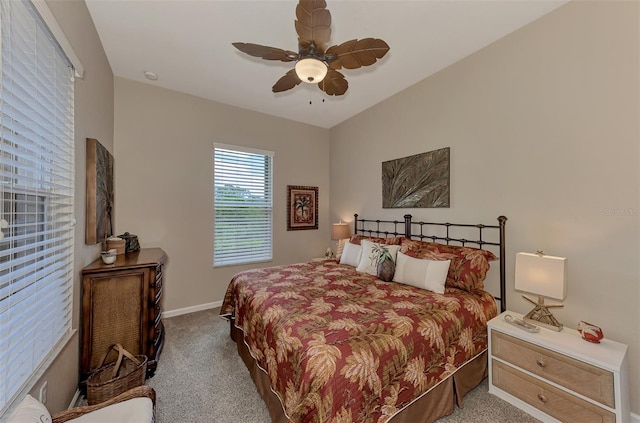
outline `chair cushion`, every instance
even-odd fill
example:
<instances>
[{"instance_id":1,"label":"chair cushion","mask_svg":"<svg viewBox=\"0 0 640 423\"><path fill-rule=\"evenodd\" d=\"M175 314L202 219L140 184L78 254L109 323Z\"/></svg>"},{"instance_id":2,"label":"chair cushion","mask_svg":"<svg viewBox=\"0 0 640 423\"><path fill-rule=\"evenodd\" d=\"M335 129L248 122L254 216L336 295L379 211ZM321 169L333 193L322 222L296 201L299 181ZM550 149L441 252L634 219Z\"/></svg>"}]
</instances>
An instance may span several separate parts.
<instances>
[{"instance_id":1,"label":"chair cushion","mask_svg":"<svg viewBox=\"0 0 640 423\"><path fill-rule=\"evenodd\" d=\"M153 405L152 400L146 397L142 398L135 398L108 406L84 415L78 418L67 421L75 423L140 423L153 422Z\"/></svg>"},{"instance_id":2,"label":"chair cushion","mask_svg":"<svg viewBox=\"0 0 640 423\"><path fill-rule=\"evenodd\" d=\"M44 405L30 395L26 395L18 406L8 419L6 423L51 423L52 420L50 414Z\"/></svg>"}]
</instances>

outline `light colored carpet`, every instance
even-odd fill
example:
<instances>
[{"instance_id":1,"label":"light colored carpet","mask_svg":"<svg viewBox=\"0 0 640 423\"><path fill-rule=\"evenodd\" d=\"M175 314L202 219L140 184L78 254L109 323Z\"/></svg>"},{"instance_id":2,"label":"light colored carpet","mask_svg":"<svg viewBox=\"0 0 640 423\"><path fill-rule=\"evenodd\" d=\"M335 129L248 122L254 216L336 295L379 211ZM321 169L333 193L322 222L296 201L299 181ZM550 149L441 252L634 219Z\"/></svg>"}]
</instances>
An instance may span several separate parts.
<instances>
[{"instance_id":1,"label":"light colored carpet","mask_svg":"<svg viewBox=\"0 0 640 423\"><path fill-rule=\"evenodd\" d=\"M270 423L268 412L249 375L248 371L239 357L234 343L228 335L228 322L218 317L219 309L213 309L162 320L166 329L166 341L155 376L146 382L157 391L156 423ZM539 421L490 394L489 394L486 380L466 396L464 409L456 409L452 415L441 418L438 422L458 423L462 422L487 423L533 423Z\"/></svg>"}]
</instances>

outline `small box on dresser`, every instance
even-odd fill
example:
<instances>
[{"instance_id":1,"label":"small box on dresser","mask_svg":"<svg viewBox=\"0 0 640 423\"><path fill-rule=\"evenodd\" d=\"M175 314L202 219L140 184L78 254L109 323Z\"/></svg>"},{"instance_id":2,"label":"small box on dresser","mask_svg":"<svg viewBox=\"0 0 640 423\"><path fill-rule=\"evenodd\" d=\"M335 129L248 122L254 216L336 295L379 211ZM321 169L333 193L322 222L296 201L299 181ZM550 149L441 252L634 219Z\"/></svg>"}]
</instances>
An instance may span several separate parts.
<instances>
[{"instance_id":1,"label":"small box on dresser","mask_svg":"<svg viewBox=\"0 0 640 423\"><path fill-rule=\"evenodd\" d=\"M588 342L582 339L577 331L565 327L560 333L543 328L537 333L528 332L506 322L503 317L508 314L521 320L522 315L514 312L505 312L491 320L488 325L489 335L489 392L545 422L608 423L629 423L630 417L628 382L627 346L605 338L598 344Z\"/></svg>"}]
</instances>

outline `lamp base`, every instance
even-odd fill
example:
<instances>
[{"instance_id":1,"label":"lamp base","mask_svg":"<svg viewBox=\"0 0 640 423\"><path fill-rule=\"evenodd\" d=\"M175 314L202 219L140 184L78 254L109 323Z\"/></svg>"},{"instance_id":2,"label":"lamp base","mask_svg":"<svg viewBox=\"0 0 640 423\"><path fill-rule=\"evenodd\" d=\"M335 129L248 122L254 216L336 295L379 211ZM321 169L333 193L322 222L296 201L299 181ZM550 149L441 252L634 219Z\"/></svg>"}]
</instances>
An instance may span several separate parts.
<instances>
[{"instance_id":1,"label":"lamp base","mask_svg":"<svg viewBox=\"0 0 640 423\"><path fill-rule=\"evenodd\" d=\"M539 296L538 302L536 302L523 295L523 298L535 305L535 308L525 315L523 319L526 322L536 325L542 326L548 329L560 332L563 328L563 324L559 323L557 320L549 310L550 307L563 307L562 304L545 305L543 296Z\"/></svg>"}]
</instances>

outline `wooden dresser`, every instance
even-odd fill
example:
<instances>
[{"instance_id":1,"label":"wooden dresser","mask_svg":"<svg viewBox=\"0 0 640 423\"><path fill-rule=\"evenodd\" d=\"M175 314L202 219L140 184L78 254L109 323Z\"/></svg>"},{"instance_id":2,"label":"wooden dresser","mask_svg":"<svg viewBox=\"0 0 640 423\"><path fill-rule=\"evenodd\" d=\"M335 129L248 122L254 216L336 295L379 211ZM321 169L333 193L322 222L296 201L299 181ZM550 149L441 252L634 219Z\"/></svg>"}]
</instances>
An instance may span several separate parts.
<instances>
[{"instance_id":1,"label":"wooden dresser","mask_svg":"<svg viewBox=\"0 0 640 423\"><path fill-rule=\"evenodd\" d=\"M111 344L118 343L134 355L145 354L148 358L147 375L153 376L164 342L164 330L161 318L161 303L164 267L167 257L161 248L146 248L137 252L118 255L115 264L105 265L100 257L82 270L81 349L81 359L80 380L82 385L96 367Z\"/></svg>"},{"instance_id":2,"label":"wooden dresser","mask_svg":"<svg viewBox=\"0 0 640 423\"><path fill-rule=\"evenodd\" d=\"M630 419L628 381L627 346L604 338L599 345L582 340L577 331L567 328L557 332L543 328L537 333L529 333L504 321L504 315L509 314L516 318L523 318L519 313L506 312L489 321L489 392L520 408L544 422L609 423L627 423Z\"/></svg>"}]
</instances>

